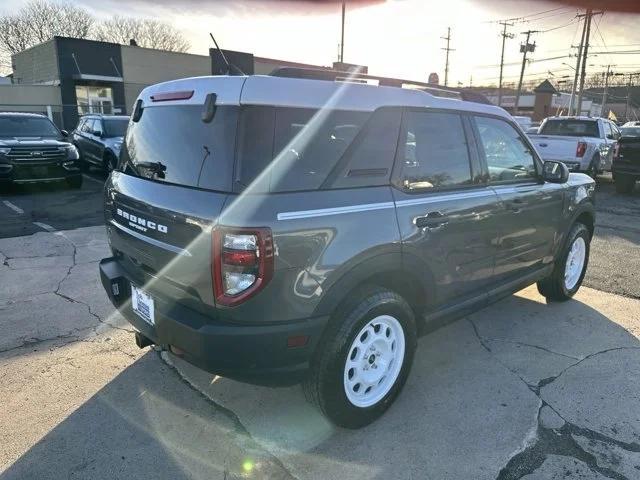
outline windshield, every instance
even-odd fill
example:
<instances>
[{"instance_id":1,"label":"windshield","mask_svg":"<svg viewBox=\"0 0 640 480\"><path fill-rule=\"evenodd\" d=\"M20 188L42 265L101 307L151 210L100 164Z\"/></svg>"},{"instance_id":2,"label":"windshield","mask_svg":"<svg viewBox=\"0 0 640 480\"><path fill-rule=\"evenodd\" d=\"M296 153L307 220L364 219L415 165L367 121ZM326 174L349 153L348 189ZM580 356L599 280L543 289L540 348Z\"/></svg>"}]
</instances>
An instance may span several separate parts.
<instances>
[{"instance_id":1,"label":"windshield","mask_svg":"<svg viewBox=\"0 0 640 480\"><path fill-rule=\"evenodd\" d=\"M539 133L543 135L569 136L584 137L600 137L597 122L592 120L570 120L548 120L541 129Z\"/></svg>"},{"instance_id":2,"label":"windshield","mask_svg":"<svg viewBox=\"0 0 640 480\"><path fill-rule=\"evenodd\" d=\"M60 137L60 132L50 120L44 117L16 116L0 116L0 137L6 138L9 137Z\"/></svg>"},{"instance_id":3,"label":"windshield","mask_svg":"<svg viewBox=\"0 0 640 480\"><path fill-rule=\"evenodd\" d=\"M621 127L621 132L622 136L629 137L636 137L640 136L640 127L623 127L622 129Z\"/></svg>"},{"instance_id":4,"label":"windshield","mask_svg":"<svg viewBox=\"0 0 640 480\"><path fill-rule=\"evenodd\" d=\"M118 119L109 119L105 118L103 121L104 125L105 137L124 137L128 124L128 118Z\"/></svg>"}]
</instances>

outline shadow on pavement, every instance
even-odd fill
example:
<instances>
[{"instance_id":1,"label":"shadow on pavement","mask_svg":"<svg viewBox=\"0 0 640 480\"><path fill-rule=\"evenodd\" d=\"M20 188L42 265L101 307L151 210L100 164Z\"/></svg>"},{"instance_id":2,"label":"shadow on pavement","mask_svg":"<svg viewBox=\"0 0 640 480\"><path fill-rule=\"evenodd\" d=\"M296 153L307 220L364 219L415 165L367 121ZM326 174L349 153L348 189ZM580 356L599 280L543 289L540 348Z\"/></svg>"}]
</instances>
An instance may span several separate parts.
<instances>
[{"instance_id":1,"label":"shadow on pavement","mask_svg":"<svg viewBox=\"0 0 640 480\"><path fill-rule=\"evenodd\" d=\"M188 387L174 371L150 352L121 373L52 430L1 475L0 480L32 478L234 478L290 478L288 471L298 478L320 479L331 478L495 478L512 457L535 439L541 402L539 377L545 375L545 389L586 358L613 348L638 348L638 340L615 321L579 301L548 305L515 295L495 305L422 338L408 383L396 402L381 420L357 432L335 429L305 403L299 388L273 389L246 385L212 376L174 360L183 377L206 396ZM636 399L639 385L621 385L619 391L597 390L601 375L588 380L594 390L593 403L622 393Z\"/></svg>"}]
</instances>

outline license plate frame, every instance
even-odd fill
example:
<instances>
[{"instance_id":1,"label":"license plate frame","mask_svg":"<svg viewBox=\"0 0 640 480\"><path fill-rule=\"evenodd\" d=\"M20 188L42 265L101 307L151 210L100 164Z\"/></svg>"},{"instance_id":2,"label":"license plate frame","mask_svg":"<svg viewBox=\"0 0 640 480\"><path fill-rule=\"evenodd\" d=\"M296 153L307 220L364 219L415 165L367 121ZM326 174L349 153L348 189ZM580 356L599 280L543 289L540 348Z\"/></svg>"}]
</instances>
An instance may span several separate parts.
<instances>
[{"instance_id":1,"label":"license plate frame","mask_svg":"<svg viewBox=\"0 0 640 480\"><path fill-rule=\"evenodd\" d=\"M132 284L131 285L131 305L134 312L137 315L150 325L155 327L155 303L153 297L148 293Z\"/></svg>"}]
</instances>

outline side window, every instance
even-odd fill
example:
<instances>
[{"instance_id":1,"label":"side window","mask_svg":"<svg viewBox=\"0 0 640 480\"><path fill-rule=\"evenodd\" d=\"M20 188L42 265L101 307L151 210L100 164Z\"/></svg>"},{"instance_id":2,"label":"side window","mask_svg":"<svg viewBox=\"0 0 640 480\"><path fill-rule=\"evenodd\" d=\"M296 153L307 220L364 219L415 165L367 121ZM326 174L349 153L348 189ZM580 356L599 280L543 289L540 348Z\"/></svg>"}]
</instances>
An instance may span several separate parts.
<instances>
[{"instance_id":1,"label":"side window","mask_svg":"<svg viewBox=\"0 0 640 480\"><path fill-rule=\"evenodd\" d=\"M490 181L495 183L531 180L537 177L536 166L533 152L516 129L505 121L493 118L481 117L475 117L475 122L479 133L481 146L485 156L489 173Z\"/></svg>"},{"instance_id":2,"label":"side window","mask_svg":"<svg viewBox=\"0 0 640 480\"><path fill-rule=\"evenodd\" d=\"M603 122L604 132L605 138L610 139L613 137L613 132L611 126L608 122Z\"/></svg>"},{"instance_id":3,"label":"side window","mask_svg":"<svg viewBox=\"0 0 640 480\"><path fill-rule=\"evenodd\" d=\"M81 131L85 133L92 133L93 121L92 119L86 119L83 124L82 129Z\"/></svg>"},{"instance_id":4,"label":"side window","mask_svg":"<svg viewBox=\"0 0 640 480\"><path fill-rule=\"evenodd\" d=\"M381 108L374 113L362 132L353 143L326 182L330 187L345 188L388 185L397 145L402 115L402 108Z\"/></svg>"},{"instance_id":5,"label":"side window","mask_svg":"<svg viewBox=\"0 0 640 480\"><path fill-rule=\"evenodd\" d=\"M82 129L86 120L81 118L78 123L78 124L75 129L75 131L82 131Z\"/></svg>"},{"instance_id":6,"label":"side window","mask_svg":"<svg viewBox=\"0 0 640 480\"><path fill-rule=\"evenodd\" d=\"M104 129L103 131L102 121L98 119L96 119L93 123L93 131L94 135L98 136L102 136Z\"/></svg>"},{"instance_id":7,"label":"side window","mask_svg":"<svg viewBox=\"0 0 640 480\"><path fill-rule=\"evenodd\" d=\"M250 185L263 172L268 172L259 184L254 184L253 188L275 192L302 190L314 190L320 188L372 113L363 112L272 107L244 107L240 124L240 137L238 149L238 174L236 178L242 188Z\"/></svg>"},{"instance_id":8,"label":"side window","mask_svg":"<svg viewBox=\"0 0 640 480\"><path fill-rule=\"evenodd\" d=\"M398 159L396 163L401 170L400 179L403 188L409 190L450 187L472 184L471 168L468 148L461 116L457 114L432 112L406 111L404 118L404 123L398 149Z\"/></svg>"}]
</instances>

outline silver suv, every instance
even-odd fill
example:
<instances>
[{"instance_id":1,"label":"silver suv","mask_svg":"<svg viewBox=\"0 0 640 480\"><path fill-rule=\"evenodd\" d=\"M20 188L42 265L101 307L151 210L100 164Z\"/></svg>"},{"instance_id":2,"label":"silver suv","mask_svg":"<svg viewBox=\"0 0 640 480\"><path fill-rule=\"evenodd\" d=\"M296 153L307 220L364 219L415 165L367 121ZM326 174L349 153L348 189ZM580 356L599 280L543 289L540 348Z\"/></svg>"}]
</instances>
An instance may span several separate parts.
<instances>
[{"instance_id":1,"label":"silver suv","mask_svg":"<svg viewBox=\"0 0 640 480\"><path fill-rule=\"evenodd\" d=\"M459 98L441 98L414 84L408 89L337 73L328 79L330 73L288 70L272 76L227 76L192 78L147 87L140 95L128 126L117 171L112 172L105 186L105 215L112 256L100 261L101 280L110 298L136 329L138 346L158 345L210 372L254 383L304 383L307 396L336 424L354 429L372 422L390 406L409 376L419 334L534 283L549 300L568 300L578 289L585 273L594 223L594 181L584 174L570 174L562 163L541 161L529 141L505 110Z\"/></svg>"}]
</instances>

